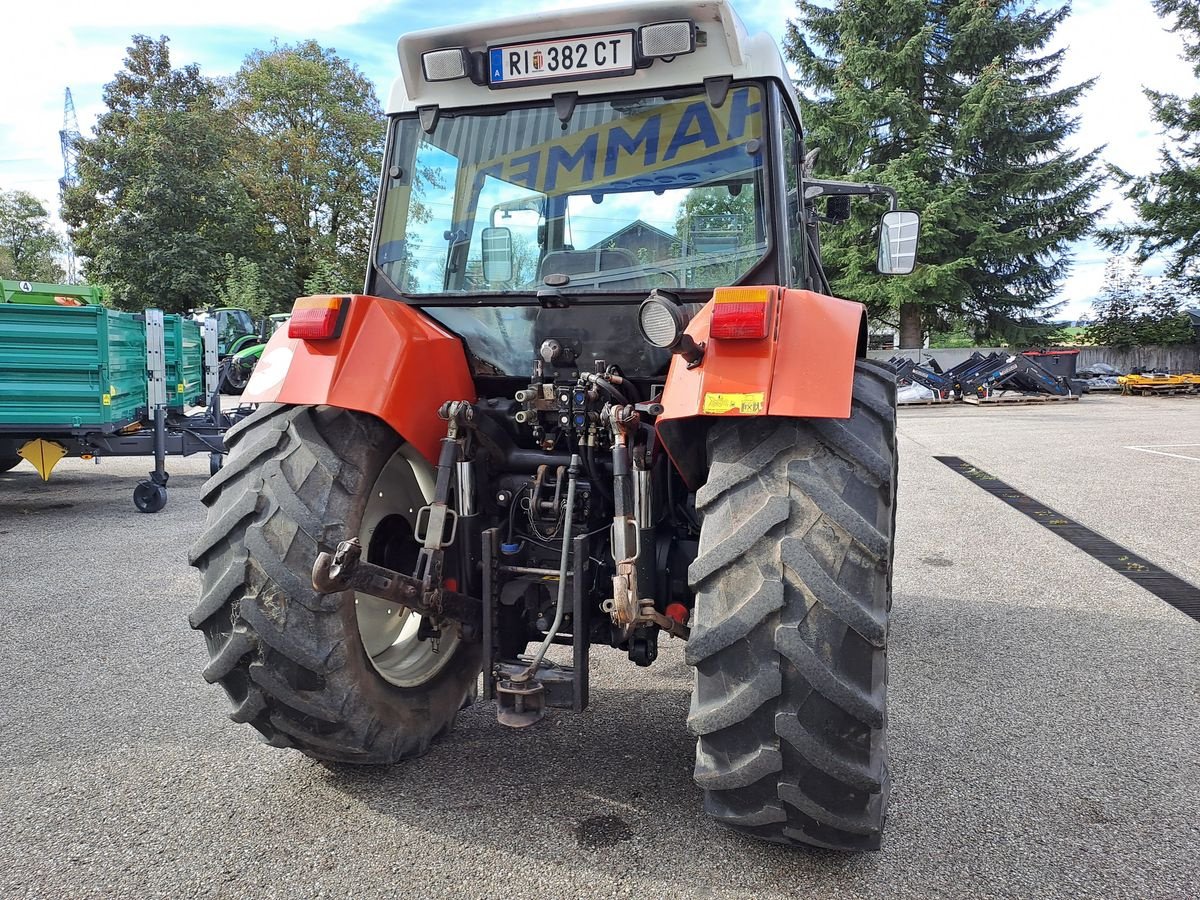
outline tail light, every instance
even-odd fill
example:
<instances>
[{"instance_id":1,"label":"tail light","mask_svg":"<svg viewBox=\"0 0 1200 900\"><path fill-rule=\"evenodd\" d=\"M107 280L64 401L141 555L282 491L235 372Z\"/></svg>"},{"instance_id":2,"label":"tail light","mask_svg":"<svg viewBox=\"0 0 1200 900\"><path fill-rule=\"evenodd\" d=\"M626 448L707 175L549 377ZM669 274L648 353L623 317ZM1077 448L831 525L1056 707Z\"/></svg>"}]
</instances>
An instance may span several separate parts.
<instances>
[{"instance_id":1,"label":"tail light","mask_svg":"<svg viewBox=\"0 0 1200 900\"><path fill-rule=\"evenodd\" d=\"M288 322L288 337L311 341L332 339L338 337L343 317L343 311L348 308L348 297L317 296L301 298L295 302L291 316Z\"/></svg>"},{"instance_id":2,"label":"tail light","mask_svg":"<svg viewBox=\"0 0 1200 900\"><path fill-rule=\"evenodd\" d=\"M713 309L710 327L710 337L714 339L763 339L769 334L776 289L773 287L729 287L716 289L713 294Z\"/></svg>"}]
</instances>

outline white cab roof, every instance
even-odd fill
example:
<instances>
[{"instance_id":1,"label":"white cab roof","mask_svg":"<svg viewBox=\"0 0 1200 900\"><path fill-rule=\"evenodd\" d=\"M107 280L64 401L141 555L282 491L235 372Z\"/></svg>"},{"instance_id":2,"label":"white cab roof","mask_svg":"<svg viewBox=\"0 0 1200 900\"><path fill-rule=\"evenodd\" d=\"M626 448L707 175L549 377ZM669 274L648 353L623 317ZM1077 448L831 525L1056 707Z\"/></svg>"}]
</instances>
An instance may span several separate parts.
<instances>
[{"instance_id":1,"label":"white cab roof","mask_svg":"<svg viewBox=\"0 0 1200 900\"><path fill-rule=\"evenodd\" d=\"M551 10L520 16L457 25L408 33L397 41L401 76L394 82L387 107L388 114L408 112L420 106L434 105L447 109L495 104L510 104L547 99L554 93L570 91L584 95L698 85L707 77L729 75L736 79L771 77L781 81L794 109L798 109L793 86L774 38L763 32L750 36L728 0L712 2L674 2L670 0L636 0L632 2L577 9ZM668 62L661 59L628 75L555 83L546 83L494 89L473 83L469 78L429 83L424 78L421 57L425 51L461 47L477 53L500 44L627 30L643 25L689 19L707 36L706 45Z\"/></svg>"}]
</instances>

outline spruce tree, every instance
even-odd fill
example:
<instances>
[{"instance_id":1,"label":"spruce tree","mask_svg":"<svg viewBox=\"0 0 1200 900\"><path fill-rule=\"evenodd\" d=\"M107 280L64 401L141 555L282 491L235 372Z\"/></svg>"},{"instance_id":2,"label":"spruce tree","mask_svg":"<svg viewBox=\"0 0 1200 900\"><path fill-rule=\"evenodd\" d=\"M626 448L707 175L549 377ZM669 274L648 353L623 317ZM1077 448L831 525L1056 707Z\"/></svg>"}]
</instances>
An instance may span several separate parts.
<instances>
[{"instance_id":1,"label":"spruce tree","mask_svg":"<svg viewBox=\"0 0 1200 900\"><path fill-rule=\"evenodd\" d=\"M873 228L879 210L861 204L851 224L826 234L825 259L836 293L867 303L875 317L898 309L902 346L919 346L926 329L965 321L979 337L1019 337L1021 329L1042 320L1070 264L1070 245L1089 232L1099 213L1092 202L1102 179L1096 168L1097 151L1078 154L1065 145L1078 123L1071 110L1091 82L1064 88L1055 87L1063 51L1045 51L1070 6L1047 11L1017 0L838 0L830 7L799 0L799 21L790 25L785 49L800 71L809 146L820 147L816 169L821 175L887 183L899 190L903 205L923 213L919 266L911 277L888 279L874 274Z\"/></svg>"},{"instance_id":2,"label":"spruce tree","mask_svg":"<svg viewBox=\"0 0 1200 900\"><path fill-rule=\"evenodd\" d=\"M1200 95L1194 94L1188 97L1147 89L1145 93L1151 104L1154 119L1161 127L1167 142L1159 154L1159 167L1156 171L1138 176L1113 167L1112 172L1122 184L1140 219L1137 223L1107 230L1101 234L1101 241L1114 250L1132 248L1139 263L1161 253L1167 256L1168 275L1187 283L1194 292L1200 289L1200 268L1194 261L1200 253ZM1184 39L1184 59L1191 63L1196 76L1200 79L1200 3L1195 0L1153 0L1158 15L1171 19L1171 30Z\"/></svg>"}]
</instances>

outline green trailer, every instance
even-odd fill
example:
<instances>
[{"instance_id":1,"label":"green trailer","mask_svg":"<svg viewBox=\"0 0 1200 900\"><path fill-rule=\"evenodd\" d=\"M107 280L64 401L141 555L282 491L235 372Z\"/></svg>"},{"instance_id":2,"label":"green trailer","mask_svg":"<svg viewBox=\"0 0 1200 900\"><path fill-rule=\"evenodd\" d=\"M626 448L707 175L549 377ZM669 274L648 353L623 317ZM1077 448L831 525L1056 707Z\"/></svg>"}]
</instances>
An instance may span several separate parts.
<instances>
[{"instance_id":1,"label":"green trailer","mask_svg":"<svg viewBox=\"0 0 1200 900\"><path fill-rule=\"evenodd\" d=\"M4 279L0 281L0 303L8 303L26 305L41 305L71 307L84 306L99 306L101 302L101 290L98 286L82 284L78 285L66 285Z\"/></svg>"},{"instance_id":2,"label":"green trailer","mask_svg":"<svg viewBox=\"0 0 1200 900\"><path fill-rule=\"evenodd\" d=\"M149 310L144 313L121 312L97 305L68 306L30 303L0 303L0 473L9 470L25 459L32 463L44 480L48 480L55 464L66 455L86 458L122 455L154 455L156 469L135 493L135 502L142 511L157 511L165 502L165 456L209 452L212 469L219 468L228 417L220 412L216 388L218 376L215 324L203 327L192 319ZM188 407L203 406L208 399L207 408L188 414Z\"/></svg>"},{"instance_id":3,"label":"green trailer","mask_svg":"<svg viewBox=\"0 0 1200 900\"><path fill-rule=\"evenodd\" d=\"M115 430L145 418L148 408L146 367L147 347L145 315L114 311L101 306L65 307L30 304L0 307L0 426L27 425ZM163 316L168 407L177 411L204 403L202 334L198 324L181 316Z\"/></svg>"}]
</instances>

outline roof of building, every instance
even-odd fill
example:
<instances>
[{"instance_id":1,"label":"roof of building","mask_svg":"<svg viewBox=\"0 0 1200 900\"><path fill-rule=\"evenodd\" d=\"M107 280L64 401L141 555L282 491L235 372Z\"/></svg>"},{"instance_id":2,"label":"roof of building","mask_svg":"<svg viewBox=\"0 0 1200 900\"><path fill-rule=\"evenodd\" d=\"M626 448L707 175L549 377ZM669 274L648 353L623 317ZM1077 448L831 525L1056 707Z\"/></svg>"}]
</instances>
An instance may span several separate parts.
<instances>
[{"instance_id":1,"label":"roof of building","mask_svg":"<svg viewBox=\"0 0 1200 900\"><path fill-rule=\"evenodd\" d=\"M638 218L637 220L605 237L587 249L589 250L600 249L605 245L617 240L624 235L637 229L650 232L657 236L669 241L680 240L677 236L664 231Z\"/></svg>"}]
</instances>

